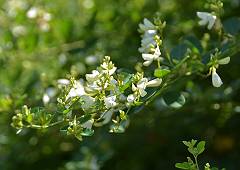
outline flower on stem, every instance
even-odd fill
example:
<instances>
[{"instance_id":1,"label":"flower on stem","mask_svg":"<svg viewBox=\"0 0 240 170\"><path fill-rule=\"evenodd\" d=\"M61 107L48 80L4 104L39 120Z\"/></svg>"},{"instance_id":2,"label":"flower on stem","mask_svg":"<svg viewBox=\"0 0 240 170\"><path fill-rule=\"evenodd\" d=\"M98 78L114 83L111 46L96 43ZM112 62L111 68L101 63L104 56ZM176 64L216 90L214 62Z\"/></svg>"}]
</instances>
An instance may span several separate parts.
<instances>
[{"instance_id":1,"label":"flower on stem","mask_svg":"<svg viewBox=\"0 0 240 170\"><path fill-rule=\"evenodd\" d=\"M147 61L144 61L143 65L145 66L149 66L154 60L159 60L160 58L161 53L158 44L157 47L156 46L154 54L144 54L146 53L142 54L142 58L145 60Z\"/></svg>"},{"instance_id":2,"label":"flower on stem","mask_svg":"<svg viewBox=\"0 0 240 170\"><path fill-rule=\"evenodd\" d=\"M213 26L215 22L217 17L214 15L210 13L206 12L197 12L197 16L202 20L199 21L199 25L203 26L206 25L207 25L207 27L209 30L212 29Z\"/></svg>"},{"instance_id":3,"label":"flower on stem","mask_svg":"<svg viewBox=\"0 0 240 170\"><path fill-rule=\"evenodd\" d=\"M213 66L211 70L212 72L212 83L214 87L220 87L223 83L219 75L217 74L215 66L214 68Z\"/></svg>"}]
</instances>

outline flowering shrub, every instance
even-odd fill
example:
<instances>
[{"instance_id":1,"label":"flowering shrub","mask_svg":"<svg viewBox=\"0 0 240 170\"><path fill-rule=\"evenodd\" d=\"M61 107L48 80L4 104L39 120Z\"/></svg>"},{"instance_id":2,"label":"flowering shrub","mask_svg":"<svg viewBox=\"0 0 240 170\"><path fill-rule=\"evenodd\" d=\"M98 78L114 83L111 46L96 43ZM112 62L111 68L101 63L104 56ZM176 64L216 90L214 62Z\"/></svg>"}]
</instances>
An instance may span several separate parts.
<instances>
[{"instance_id":1,"label":"flowering shrub","mask_svg":"<svg viewBox=\"0 0 240 170\"><path fill-rule=\"evenodd\" d=\"M128 113L129 115L133 107L137 107L142 105L146 105L162 93L177 80L187 76L200 74L204 75L208 69L209 73L206 76L212 75L212 85L219 88L223 83L216 71L220 65L228 64L230 61L230 57L225 55L227 51L218 51L222 46L215 46L209 50L210 58L206 64L202 63L202 55L199 49L193 44L189 45L183 55L181 59L176 59L165 50L163 33L166 22L162 22L159 17L154 19L154 23L145 18L139 25L139 31L142 35L141 46L139 50L142 54L143 62L142 67L138 68L138 72L134 74L118 70L111 60L109 56L104 57L102 64L90 73L85 75L85 79L76 80L75 78L58 80L59 96L57 99L58 104L55 111L48 111L47 106L54 92L47 90L43 97L43 101L46 105L45 108L35 108L31 109L24 105L22 109L13 118L12 126L18 129L19 134L24 127L41 129L50 127L59 124L65 125L60 131L64 131L69 135L73 135L81 141L83 136L91 136L94 132L93 126L99 127L112 121L109 132L120 133L124 132L129 123ZM221 23L220 13L223 5L220 1L213 1L211 5L213 6L212 13L202 12L197 12L197 16L200 18L199 25L204 26L206 25L209 30L213 29L219 36L219 44L229 43L233 38L226 38ZM27 13L28 18L34 18L38 16L38 10L31 8ZM154 71L151 77L144 77L144 72L153 64ZM147 92L149 88L154 88L154 92Z\"/></svg>"}]
</instances>

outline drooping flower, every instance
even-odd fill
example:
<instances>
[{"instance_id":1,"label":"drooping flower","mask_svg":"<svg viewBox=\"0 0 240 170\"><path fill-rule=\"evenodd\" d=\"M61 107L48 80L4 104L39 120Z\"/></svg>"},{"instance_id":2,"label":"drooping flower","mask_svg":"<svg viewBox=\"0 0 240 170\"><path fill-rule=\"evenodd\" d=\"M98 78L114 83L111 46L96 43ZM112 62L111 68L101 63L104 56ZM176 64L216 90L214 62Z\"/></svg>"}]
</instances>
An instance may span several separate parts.
<instances>
[{"instance_id":1,"label":"drooping flower","mask_svg":"<svg viewBox=\"0 0 240 170\"><path fill-rule=\"evenodd\" d=\"M199 25L203 26L206 25L208 26L206 27L210 30L213 26L215 22L217 17L214 15L210 13L206 12L197 12L197 16L202 20L199 21Z\"/></svg>"},{"instance_id":2,"label":"drooping flower","mask_svg":"<svg viewBox=\"0 0 240 170\"><path fill-rule=\"evenodd\" d=\"M212 83L214 87L220 87L223 83L219 75L217 74L216 70L217 69L213 67L212 70Z\"/></svg>"},{"instance_id":3,"label":"drooping flower","mask_svg":"<svg viewBox=\"0 0 240 170\"><path fill-rule=\"evenodd\" d=\"M155 60L159 60L160 58L161 53L158 44L155 50L154 54L144 54L146 53L142 54L142 58L145 60L143 64L144 66L148 66Z\"/></svg>"}]
</instances>

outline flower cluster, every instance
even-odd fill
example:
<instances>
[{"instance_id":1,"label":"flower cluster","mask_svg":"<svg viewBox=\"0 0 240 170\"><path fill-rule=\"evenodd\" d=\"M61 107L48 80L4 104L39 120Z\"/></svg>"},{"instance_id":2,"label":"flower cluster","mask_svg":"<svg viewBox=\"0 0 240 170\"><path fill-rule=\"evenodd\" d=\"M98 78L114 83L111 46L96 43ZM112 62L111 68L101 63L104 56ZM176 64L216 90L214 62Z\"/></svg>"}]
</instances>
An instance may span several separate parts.
<instances>
[{"instance_id":1,"label":"flower cluster","mask_svg":"<svg viewBox=\"0 0 240 170\"><path fill-rule=\"evenodd\" d=\"M81 108L86 114L90 113L94 115L96 119L92 119L85 123L91 128L94 123L96 126L100 126L109 122L114 112L115 113L130 107L140 101L141 97L147 96L146 87L156 87L160 85L162 80L158 78L153 80L148 81L148 78L143 77L143 73L137 73L134 75L129 74L128 76L132 76L128 80L127 84L129 85L124 84L125 78L122 74L116 74L117 67L110 61L110 57L106 56L103 60L103 63L97 69L92 71L90 74L86 74L86 80L72 80L70 84L68 85L70 81L66 79L61 79L57 81L62 85L66 85L69 86L69 90L66 93L64 100L59 100L64 102L66 109L67 109L71 106L75 98L79 98L81 104Z\"/></svg>"}]
</instances>

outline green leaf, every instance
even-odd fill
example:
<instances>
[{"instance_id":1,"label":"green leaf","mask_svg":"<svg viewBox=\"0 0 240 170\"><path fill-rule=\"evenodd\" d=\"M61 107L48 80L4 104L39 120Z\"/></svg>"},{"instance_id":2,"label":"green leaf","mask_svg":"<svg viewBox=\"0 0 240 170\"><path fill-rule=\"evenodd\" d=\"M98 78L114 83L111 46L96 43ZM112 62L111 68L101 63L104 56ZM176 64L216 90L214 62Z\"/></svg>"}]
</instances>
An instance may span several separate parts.
<instances>
[{"instance_id":1,"label":"green leaf","mask_svg":"<svg viewBox=\"0 0 240 170\"><path fill-rule=\"evenodd\" d=\"M175 166L176 168L188 170L189 169L191 169L192 165L191 164L187 162L182 162L184 163L176 163Z\"/></svg>"},{"instance_id":2,"label":"green leaf","mask_svg":"<svg viewBox=\"0 0 240 170\"><path fill-rule=\"evenodd\" d=\"M205 149L205 141L202 141L198 143L197 146L198 154L201 154Z\"/></svg>"},{"instance_id":3,"label":"green leaf","mask_svg":"<svg viewBox=\"0 0 240 170\"><path fill-rule=\"evenodd\" d=\"M161 78L165 76L171 72L171 71L166 69L162 69L158 68L159 69L155 69L154 74L155 77Z\"/></svg>"},{"instance_id":4,"label":"green leaf","mask_svg":"<svg viewBox=\"0 0 240 170\"><path fill-rule=\"evenodd\" d=\"M180 93L175 91L173 92L168 92L165 94L164 94L163 98L165 103L170 107L174 108L178 108L182 107L185 103L185 97Z\"/></svg>"},{"instance_id":5,"label":"green leaf","mask_svg":"<svg viewBox=\"0 0 240 170\"><path fill-rule=\"evenodd\" d=\"M227 33L234 35L238 34L240 31L240 19L236 17L232 17L234 18L227 19L227 20L223 22L224 31Z\"/></svg>"}]
</instances>

